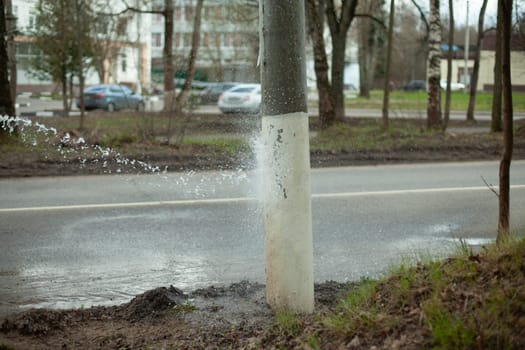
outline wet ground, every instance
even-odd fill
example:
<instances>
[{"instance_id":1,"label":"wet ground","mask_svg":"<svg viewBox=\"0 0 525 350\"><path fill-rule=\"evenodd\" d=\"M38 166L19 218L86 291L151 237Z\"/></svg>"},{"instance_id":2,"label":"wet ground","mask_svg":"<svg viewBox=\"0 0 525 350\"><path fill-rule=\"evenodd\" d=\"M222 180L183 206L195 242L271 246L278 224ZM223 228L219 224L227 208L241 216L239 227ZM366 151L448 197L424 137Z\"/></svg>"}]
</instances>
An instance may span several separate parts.
<instances>
[{"instance_id":1,"label":"wet ground","mask_svg":"<svg viewBox=\"0 0 525 350\"><path fill-rule=\"evenodd\" d=\"M106 349L140 349L149 347L187 349L260 348L257 339L266 329L274 325L274 314L266 304L263 285L243 281L232 285L218 287L212 286L186 294L174 286L160 287L137 296L129 302L118 306L58 311L41 309L32 310L3 319L0 323L0 349L2 344L12 346L16 349L55 349L59 348ZM336 301L353 287L348 284L327 282L315 285L315 295L316 309L321 312L333 309L336 305Z\"/></svg>"},{"instance_id":2,"label":"wet ground","mask_svg":"<svg viewBox=\"0 0 525 350\"><path fill-rule=\"evenodd\" d=\"M242 348L257 348L255 340L264 332L263 327L273 324L273 317L264 300L264 286L248 282L241 282L228 286L212 286L184 294L175 287L166 286L153 289L120 306L100 307L67 311L37 310L14 315L1 323L0 344L10 344L19 349L93 348L126 349L144 348L150 344L180 348L223 348L227 347ZM412 149L371 150L349 153L342 151L312 153L312 165L318 167L329 166L395 163L474 160L498 160L500 155L500 148L494 144L480 144L473 135L472 146L447 146ZM0 176L4 177L94 174L105 173L97 165L80 167L78 160L48 157L32 153L25 154L4 152L0 156ZM217 154L211 162L208 154L199 154L198 150L187 155L153 152L145 155L148 160L175 170L237 168L245 159ZM336 282L326 282L317 286L316 293L317 309L332 308L337 295L352 286ZM525 159L524 139L517 137L514 159Z\"/></svg>"}]
</instances>

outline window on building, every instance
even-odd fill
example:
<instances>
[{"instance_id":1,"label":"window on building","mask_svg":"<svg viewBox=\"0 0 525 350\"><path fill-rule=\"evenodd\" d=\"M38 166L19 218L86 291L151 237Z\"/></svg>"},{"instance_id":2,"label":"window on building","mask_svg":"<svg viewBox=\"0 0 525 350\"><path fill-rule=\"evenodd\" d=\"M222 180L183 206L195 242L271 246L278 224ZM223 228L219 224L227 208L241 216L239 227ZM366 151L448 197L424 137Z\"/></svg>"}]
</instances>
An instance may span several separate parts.
<instances>
[{"instance_id":1,"label":"window on building","mask_svg":"<svg viewBox=\"0 0 525 350\"><path fill-rule=\"evenodd\" d=\"M213 33L214 43L215 47L220 47L221 45L221 34L219 33Z\"/></svg>"},{"instance_id":2,"label":"window on building","mask_svg":"<svg viewBox=\"0 0 525 350\"><path fill-rule=\"evenodd\" d=\"M227 47L232 47L233 45L233 34L231 33L225 33L224 36L224 46Z\"/></svg>"},{"instance_id":3,"label":"window on building","mask_svg":"<svg viewBox=\"0 0 525 350\"><path fill-rule=\"evenodd\" d=\"M174 12L174 19L177 20L181 20L182 16L182 8L180 6L176 6L178 7L175 7Z\"/></svg>"},{"instance_id":4,"label":"window on building","mask_svg":"<svg viewBox=\"0 0 525 350\"><path fill-rule=\"evenodd\" d=\"M121 70L123 73L127 72L127 55L125 54L121 54Z\"/></svg>"},{"instance_id":5,"label":"window on building","mask_svg":"<svg viewBox=\"0 0 525 350\"><path fill-rule=\"evenodd\" d=\"M35 17L34 15L30 15L29 17L28 28L31 29L35 29Z\"/></svg>"},{"instance_id":6,"label":"window on building","mask_svg":"<svg viewBox=\"0 0 525 350\"><path fill-rule=\"evenodd\" d=\"M161 47L162 45L162 40L161 33L152 33L152 46L155 47Z\"/></svg>"},{"instance_id":7,"label":"window on building","mask_svg":"<svg viewBox=\"0 0 525 350\"><path fill-rule=\"evenodd\" d=\"M185 20L188 21L193 21L193 8L192 6L188 6L186 7L185 8Z\"/></svg>"},{"instance_id":8,"label":"window on building","mask_svg":"<svg viewBox=\"0 0 525 350\"><path fill-rule=\"evenodd\" d=\"M186 47L190 47L191 45L191 36L193 36L189 33L185 33L184 36L184 41L183 46Z\"/></svg>"},{"instance_id":9,"label":"window on building","mask_svg":"<svg viewBox=\"0 0 525 350\"><path fill-rule=\"evenodd\" d=\"M181 34L179 33L175 33L174 36L174 47L176 48L180 47L181 43Z\"/></svg>"},{"instance_id":10,"label":"window on building","mask_svg":"<svg viewBox=\"0 0 525 350\"><path fill-rule=\"evenodd\" d=\"M241 47L242 45L242 38L241 34L237 33L234 34L233 45L236 47Z\"/></svg>"},{"instance_id":11,"label":"window on building","mask_svg":"<svg viewBox=\"0 0 525 350\"><path fill-rule=\"evenodd\" d=\"M215 9L215 16L214 16L216 20L218 20L222 19L222 8L220 6L216 6Z\"/></svg>"}]
</instances>

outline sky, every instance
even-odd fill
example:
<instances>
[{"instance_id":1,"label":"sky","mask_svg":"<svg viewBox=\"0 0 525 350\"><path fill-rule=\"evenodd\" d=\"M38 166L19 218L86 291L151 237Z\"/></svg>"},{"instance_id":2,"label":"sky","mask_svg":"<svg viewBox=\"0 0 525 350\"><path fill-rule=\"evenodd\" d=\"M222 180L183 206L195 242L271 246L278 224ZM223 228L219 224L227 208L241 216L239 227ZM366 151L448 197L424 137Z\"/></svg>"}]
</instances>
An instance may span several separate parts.
<instances>
[{"instance_id":1,"label":"sky","mask_svg":"<svg viewBox=\"0 0 525 350\"><path fill-rule=\"evenodd\" d=\"M454 18L457 25L464 25L466 22L466 13L467 1L469 4L469 24L472 25L477 26L479 15L483 0L454 0ZM486 26L494 24L496 20L497 8L497 0L488 0L485 16L485 22ZM448 16L448 1L441 1L441 12L443 16Z\"/></svg>"},{"instance_id":2,"label":"sky","mask_svg":"<svg viewBox=\"0 0 525 350\"><path fill-rule=\"evenodd\" d=\"M479 15L483 0L454 0L454 15L456 26L463 26L466 22L466 15L467 1L469 4L469 24L471 25L477 26ZM485 26L496 25L497 4L498 0L488 0L485 17ZM442 19L448 18L448 0L440 0L440 10ZM416 2L422 7L428 15L428 0L417 0ZM401 0L402 2L411 3L411 0ZM388 0L386 4L390 4Z\"/></svg>"}]
</instances>

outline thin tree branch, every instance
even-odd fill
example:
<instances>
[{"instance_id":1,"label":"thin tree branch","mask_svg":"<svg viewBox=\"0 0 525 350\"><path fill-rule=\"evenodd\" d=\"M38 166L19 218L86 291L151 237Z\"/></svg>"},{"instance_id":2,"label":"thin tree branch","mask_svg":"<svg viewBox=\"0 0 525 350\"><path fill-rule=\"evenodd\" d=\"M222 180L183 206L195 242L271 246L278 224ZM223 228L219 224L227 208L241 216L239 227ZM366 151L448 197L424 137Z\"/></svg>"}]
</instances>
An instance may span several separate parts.
<instances>
[{"instance_id":1,"label":"thin tree branch","mask_svg":"<svg viewBox=\"0 0 525 350\"><path fill-rule=\"evenodd\" d=\"M481 176L481 178L486 186L499 198L499 193L495 190L493 185L488 183L487 182L483 176Z\"/></svg>"},{"instance_id":2,"label":"thin tree branch","mask_svg":"<svg viewBox=\"0 0 525 350\"><path fill-rule=\"evenodd\" d=\"M420 14L420 17L421 19L424 23L426 27L427 37L430 30L430 27L424 12L423 11L421 7L415 0L410 0L417 9Z\"/></svg>"},{"instance_id":3,"label":"thin tree branch","mask_svg":"<svg viewBox=\"0 0 525 350\"><path fill-rule=\"evenodd\" d=\"M385 30L387 29L387 28L384 22L380 19L369 14L359 14L357 13L353 16L361 18L367 18L372 20L378 24Z\"/></svg>"}]
</instances>

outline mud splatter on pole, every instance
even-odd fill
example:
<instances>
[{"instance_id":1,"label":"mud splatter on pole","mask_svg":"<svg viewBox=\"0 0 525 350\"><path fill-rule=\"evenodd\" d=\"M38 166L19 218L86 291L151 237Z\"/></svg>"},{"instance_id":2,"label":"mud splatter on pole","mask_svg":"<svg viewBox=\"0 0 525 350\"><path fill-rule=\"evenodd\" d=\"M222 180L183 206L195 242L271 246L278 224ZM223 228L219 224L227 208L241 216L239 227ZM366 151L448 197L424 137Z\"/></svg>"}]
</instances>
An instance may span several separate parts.
<instances>
[{"instance_id":1,"label":"mud splatter on pole","mask_svg":"<svg viewBox=\"0 0 525 350\"><path fill-rule=\"evenodd\" d=\"M304 2L295 0L261 0L260 5L261 35L261 52L260 57L262 93L262 140L264 145L263 166L263 178L266 272L266 298L270 306L275 309L284 309L304 313L312 312L314 307L313 274L313 254L311 214L309 142L306 88L305 44L305 27Z\"/></svg>"}]
</instances>

